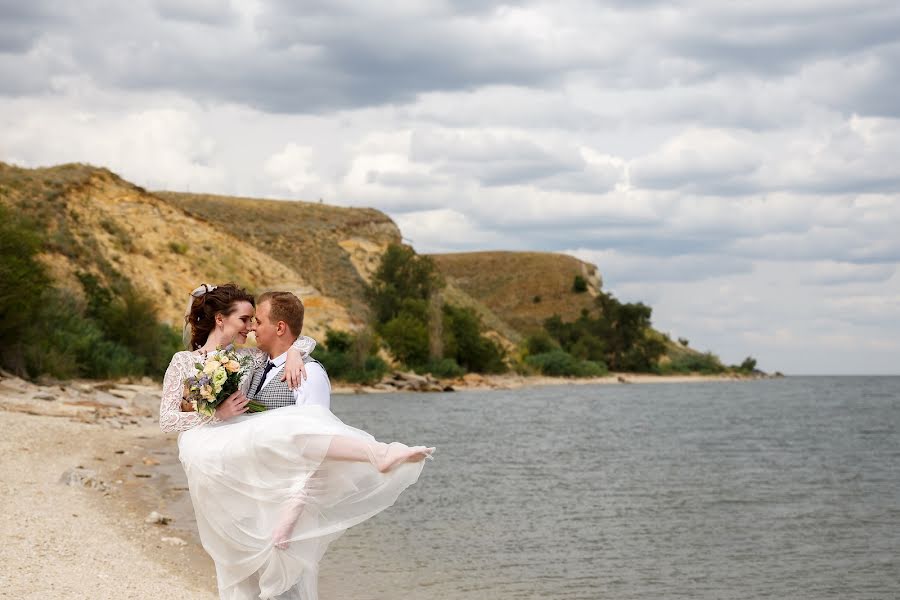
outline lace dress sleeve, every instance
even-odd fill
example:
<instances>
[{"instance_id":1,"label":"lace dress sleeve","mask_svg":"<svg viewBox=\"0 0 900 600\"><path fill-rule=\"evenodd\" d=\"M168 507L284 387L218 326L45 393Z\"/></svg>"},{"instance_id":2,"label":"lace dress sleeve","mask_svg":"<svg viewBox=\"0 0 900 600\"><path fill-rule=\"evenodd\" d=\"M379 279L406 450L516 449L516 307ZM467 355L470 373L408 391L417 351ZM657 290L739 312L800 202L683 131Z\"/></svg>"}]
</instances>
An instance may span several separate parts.
<instances>
[{"instance_id":1,"label":"lace dress sleeve","mask_svg":"<svg viewBox=\"0 0 900 600\"><path fill-rule=\"evenodd\" d=\"M193 364L193 359L189 352L178 352L173 357L165 374L160 407L160 426L163 432L176 432L185 431L203 424L218 421L213 417L209 417L193 412L181 412L181 405L184 380L190 373L189 371Z\"/></svg>"}]
</instances>

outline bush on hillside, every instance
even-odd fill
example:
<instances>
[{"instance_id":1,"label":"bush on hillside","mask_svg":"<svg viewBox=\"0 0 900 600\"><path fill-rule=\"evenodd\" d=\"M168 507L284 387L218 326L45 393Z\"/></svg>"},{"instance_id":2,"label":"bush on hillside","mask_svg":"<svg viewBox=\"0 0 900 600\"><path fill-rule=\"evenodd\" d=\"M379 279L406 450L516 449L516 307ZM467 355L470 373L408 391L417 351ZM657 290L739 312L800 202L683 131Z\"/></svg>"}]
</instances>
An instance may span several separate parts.
<instances>
[{"instance_id":1,"label":"bush on hillside","mask_svg":"<svg viewBox=\"0 0 900 600\"><path fill-rule=\"evenodd\" d=\"M575 293L583 293L587 292L587 281L583 276L579 275L575 275L572 288Z\"/></svg>"},{"instance_id":2,"label":"bush on hillside","mask_svg":"<svg viewBox=\"0 0 900 600\"><path fill-rule=\"evenodd\" d=\"M559 344L554 340L546 330L542 330L527 337L522 344L525 355L534 355L546 353L559 348Z\"/></svg>"},{"instance_id":3,"label":"bush on hillside","mask_svg":"<svg viewBox=\"0 0 900 600\"><path fill-rule=\"evenodd\" d=\"M422 368L417 371L421 373L429 373L436 377L447 379L460 377L465 374L466 370L459 366L455 360L451 358L444 358L439 360L430 362Z\"/></svg>"},{"instance_id":4,"label":"bush on hillside","mask_svg":"<svg viewBox=\"0 0 900 600\"><path fill-rule=\"evenodd\" d=\"M122 277L118 278L119 290L113 291L103 286L94 275L80 274L79 278L85 293L86 303L80 304L70 292L54 289L43 265L35 258L43 243L42 234L32 222L10 218L0 206L0 279L4 284L0 294L0 335L4 341L0 354L1 365L19 374L35 377L43 373L58 378L84 377L105 378L139 375L161 376L174 352L181 348L180 335L172 328L158 322L153 303L139 294Z\"/></svg>"},{"instance_id":5,"label":"bush on hillside","mask_svg":"<svg viewBox=\"0 0 900 600\"><path fill-rule=\"evenodd\" d=\"M41 305L41 298L50 285L50 280L43 266L35 257L41 248L41 238L36 231L21 219L12 218L4 207L0 206L0 300L0 338L3 342L0 352L0 365L20 375L25 375L24 349L28 340L28 328L37 318Z\"/></svg>"},{"instance_id":6,"label":"bush on hillside","mask_svg":"<svg viewBox=\"0 0 900 600\"><path fill-rule=\"evenodd\" d=\"M578 359L563 350L559 349L526 357L525 363L545 375L552 376L585 377L593 377L606 375L609 371L604 363Z\"/></svg>"},{"instance_id":7,"label":"bush on hillside","mask_svg":"<svg viewBox=\"0 0 900 600\"><path fill-rule=\"evenodd\" d=\"M499 373L507 371L507 367L504 361L504 353L500 345L482 334L483 327L477 314L470 308L463 308L445 304L443 311L444 323L443 327L444 341L444 357L455 359L456 363L468 371L483 373Z\"/></svg>"},{"instance_id":8,"label":"bush on hillside","mask_svg":"<svg viewBox=\"0 0 900 600\"><path fill-rule=\"evenodd\" d=\"M347 332L328 329L326 333L325 344L317 347L311 356L321 362L332 379L364 384L377 382L387 373L388 367L384 360L377 356L378 347L370 333L365 331L354 334Z\"/></svg>"},{"instance_id":9,"label":"bush on hillside","mask_svg":"<svg viewBox=\"0 0 900 600\"><path fill-rule=\"evenodd\" d=\"M691 353L673 357L671 361L665 364L658 365L655 371L660 374L682 373L687 374L691 373L710 374L716 374L724 372L726 369L718 357L710 352L705 353Z\"/></svg>"},{"instance_id":10,"label":"bush on hillside","mask_svg":"<svg viewBox=\"0 0 900 600\"><path fill-rule=\"evenodd\" d=\"M426 256L417 255L411 247L392 243L386 250L382 257L379 267L373 276L371 284L365 291L376 322L385 323L399 316L403 309L406 300L418 300L427 301L435 290L440 289L443 283L431 258Z\"/></svg>"}]
</instances>

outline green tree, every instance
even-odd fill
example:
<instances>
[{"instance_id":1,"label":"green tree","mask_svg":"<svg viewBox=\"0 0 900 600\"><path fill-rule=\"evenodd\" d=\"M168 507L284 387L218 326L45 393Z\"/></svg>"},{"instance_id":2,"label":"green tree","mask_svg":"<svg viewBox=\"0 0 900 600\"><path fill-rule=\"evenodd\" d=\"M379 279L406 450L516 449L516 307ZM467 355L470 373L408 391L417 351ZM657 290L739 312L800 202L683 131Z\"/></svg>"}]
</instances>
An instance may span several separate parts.
<instances>
[{"instance_id":1,"label":"green tree","mask_svg":"<svg viewBox=\"0 0 900 600\"><path fill-rule=\"evenodd\" d=\"M642 303L623 303L610 294L602 293L596 299L597 315L593 317L587 309L583 310L578 318L571 322L564 322L557 314L546 320L544 326L549 335L558 342L562 349L577 359L604 363L614 370L651 371L660 357L665 351L665 343L656 336L650 335L652 309Z\"/></svg>"},{"instance_id":2,"label":"green tree","mask_svg":"<svg viewBox=\"0 0 900 600\"><path fill-rule=\"evenodd\" d=\"M429 362L429 345L427 324L425 320L417 318L409 313L403 313L382 325L380 332L395 358L401 362L411 367L423 366Z\"/></svg>"},{"instance_id":3,"label":"green tree","mask_svg":"<svg viewBox=\"0 0 900 600\"><path fill-rule=\"evenodd\" d=\"M35 257L41 248L41 237L28 222L11 216L4 207L0 205L0 289L0 338L3 342L0 352L0 365L20 375L24 375L26 370L25 349L32 326L40 310L41 299L49 287L50 281L43 266Z\"/></svg>"},{"instance_id":4,"label":"green tree","mask_svg":"<svg viewBox=\"0 0 900 600\"><path fill-rule=\"evenodd\" d=\"M313 354L313 358L322 362L329 374L334 379L358 383L370 383L380 380L387 371L387 365L377 354L378 348L374 338L367 329L354 334L349 332L327 329L325 343L317 347Z\"/></svg>"},{"instance_id":5,"label":"green tree","mask_svg":"<svg viewBox=\"0 0 900 600\"><path fill-rule=\"evenodd\" d=\"M435 290L440 288L443 284L432 259L426 256L417 255L411 247L392 243L384 253L379 267L373 276L372 282L365 292L377 323L386 323L400 314L404 300L411 299L427 301Z\"/></svg>"},{"instance_id":6,"label":"green tree","mask_svg":"<svg viewBox=\"0 0 900 600\"><path fill-rule=\"evenodd\" d=\"M506 371L503 349L495 342L482 334L483 327L477 313L470 308L463 308L450 305L444 305L444 339L445 357L454 358L457 364L469 371L488 373L497 373Z\"/></svg>"},{"instance_id":7,"label":"green tree","mask_svg":"<svg viewBox=\"0 0 900 600\"><path fill-rule=\"evenodd\" d=\"M526 338L523 344L524 350L526 355L535 355L549 352L560 347L545 329L531 335Z\"/></svg>"}]
</instances>

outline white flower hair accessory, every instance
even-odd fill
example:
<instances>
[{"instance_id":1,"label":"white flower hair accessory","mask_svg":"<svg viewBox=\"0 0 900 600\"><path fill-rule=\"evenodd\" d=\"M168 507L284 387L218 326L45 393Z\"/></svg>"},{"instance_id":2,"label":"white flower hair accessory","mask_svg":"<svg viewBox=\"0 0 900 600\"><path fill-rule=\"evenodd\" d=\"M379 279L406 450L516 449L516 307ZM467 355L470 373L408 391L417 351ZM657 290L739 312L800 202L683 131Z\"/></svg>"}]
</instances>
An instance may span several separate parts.
<instances>
[{"instance_id":1,"label":"white flower hair accessory","mask_svg":"<svg viewBox=\"0 0 900 600\"><path fill-rule=\"evenodd\" d=\"M217 286L209 284L203 283L191 292L184 314L185 318L185 325L183 326L182 337L185 346L188 350L192 350L189 343L190 337L190 329L188 322L190 313L193 303L196 298L200 298L217 288Z\"/></svg>"},{"instance_id":2,"label":"white flower hair accessory","mask_svg":"<svg viewBox=\"0 0 900 600\"><path fill-rule=\"evenodd\" d=\"M199 286L192 291L191 294L192 297L201 297L206 294L216 289L217 286L204 283Z\"/></svg>"}]
</instances>

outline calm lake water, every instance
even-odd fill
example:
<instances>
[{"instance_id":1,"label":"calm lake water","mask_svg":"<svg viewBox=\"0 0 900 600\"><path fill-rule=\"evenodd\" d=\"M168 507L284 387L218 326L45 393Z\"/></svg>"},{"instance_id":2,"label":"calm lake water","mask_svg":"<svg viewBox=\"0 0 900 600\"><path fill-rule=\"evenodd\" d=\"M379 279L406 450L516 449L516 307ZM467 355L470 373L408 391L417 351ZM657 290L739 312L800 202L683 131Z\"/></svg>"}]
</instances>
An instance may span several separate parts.
<instances>
[{"instance_id":1,"label":"calm lake water","mask_svg":"<svg viewBox=\"0 0 900 600\"><path fill-rule=\"evenodd\" d=\"M331 408L344 421L383 438L436 445L439 449L419 480L390 510L351 530L333 544L322 565L320 586L323 599L607 599L709 598L871 599L900 597L900 378L790 378L755 382L551 387L509 391L422 395L337 396Z\"/></svg>"}]
</instances>

